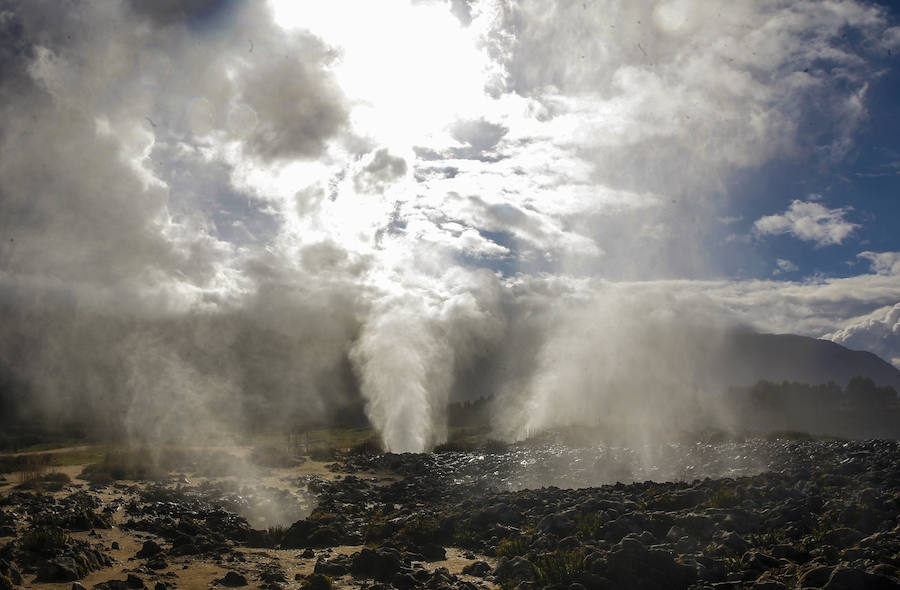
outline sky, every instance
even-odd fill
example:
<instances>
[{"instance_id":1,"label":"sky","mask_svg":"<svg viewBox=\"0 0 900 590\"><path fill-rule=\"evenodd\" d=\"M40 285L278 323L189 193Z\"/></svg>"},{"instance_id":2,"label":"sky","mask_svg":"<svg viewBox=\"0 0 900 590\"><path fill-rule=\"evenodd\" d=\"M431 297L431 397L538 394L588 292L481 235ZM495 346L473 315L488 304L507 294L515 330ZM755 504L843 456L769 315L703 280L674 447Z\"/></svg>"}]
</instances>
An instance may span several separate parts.
<instances>
[{"instance_id":1,"label":"sky","mask_svg":"<svg viewBox=\"0 0 900 590\"><path fill-rule=\"evenodd\" d=\"M646 354L669 355L651 334L693 333L695 326L741 325L765 332L803 334L870 351L900 368L900 63L900 13L894 5L855 0L720 2L710 0L606 1L412 0L355 1L113 0L79 2L1 0L0 25L0 299L5 319L0 357L19 378L50 399L67 389L133 389L130 419L172 411L210 412L223 399L252 399L258 387L284 393L272 398L317 413L348 387L361 390L372 418L394 450L424 448L442 437L441 405L465 388L482 393L524 392L528 409L553 404L538 392L564 387L560 367L576 375L595 361L570 350L588 348L633 369L620 351L640 346ZM510 418L510 432L539 426L526 417ZM37 352L24 360L15 355L24 340Z\"/></svg>"}]
</instances>

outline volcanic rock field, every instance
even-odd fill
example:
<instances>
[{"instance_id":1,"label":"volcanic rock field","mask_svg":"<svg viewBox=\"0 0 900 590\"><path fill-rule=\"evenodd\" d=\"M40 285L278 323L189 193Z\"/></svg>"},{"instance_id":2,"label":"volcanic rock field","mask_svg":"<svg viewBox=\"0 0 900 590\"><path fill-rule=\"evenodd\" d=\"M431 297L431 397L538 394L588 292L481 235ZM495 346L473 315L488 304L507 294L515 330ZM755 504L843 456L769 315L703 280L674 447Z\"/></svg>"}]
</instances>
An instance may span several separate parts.
<instances>
[{"instance_id":1,"label":"volcanic rock field","mask_svg":"<svg viewBox=\"0 0 900 590\"><path fill-rule=\"evenodd\" d=\"M660 589L825 588L831 590L900 588L900 444L892 441L776 440L751 439L737 443L681 444L653 451L606 447L574 448L548 442L422 454L347 453L317 472L281 472L284 485L279 488L242 487L177 473L158 483L131 482L91 485L77 478L53 493L19 490L6 479L0 509L0 588L198 588L221 587L280 588L474 589L481 588ZM299 519L259 525L261 502Z\"/></svg>"}]
</instances>

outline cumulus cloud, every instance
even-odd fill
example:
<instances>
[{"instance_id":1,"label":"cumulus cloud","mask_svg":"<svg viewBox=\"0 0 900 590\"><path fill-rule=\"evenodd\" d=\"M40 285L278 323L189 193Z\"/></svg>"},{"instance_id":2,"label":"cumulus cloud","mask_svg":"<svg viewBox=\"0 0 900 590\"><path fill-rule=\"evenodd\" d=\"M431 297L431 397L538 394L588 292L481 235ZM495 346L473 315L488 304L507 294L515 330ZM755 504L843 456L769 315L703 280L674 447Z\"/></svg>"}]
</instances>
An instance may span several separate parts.
<instances>
[{"instance_id":1,"label":"cumulus cloud","mask_svg":"<svg viewBox=\"0 0 900 590\"><path fill-rule=\"evenodd\" d=\"M823 336L852 349L872 351L891 363L900 369L900 324L900 303L877 309L870 314L851 320L842 328Z\"/></svg>"},{"instance_id":2,"label":"cumulus cloud","mask_svg":"<svg viewBox=\"0 0 900 590\"><path fill-rule=\"evenodd\" d=\"M754 222L754 230L760 235L770 235L789 234L800 240L813 242L817 248L840 244L852 234L860 225L846 220L845 216L853 207L827 208L819 202L794 200L784 213L765 216Z\"/></svg>"}]
</instances>

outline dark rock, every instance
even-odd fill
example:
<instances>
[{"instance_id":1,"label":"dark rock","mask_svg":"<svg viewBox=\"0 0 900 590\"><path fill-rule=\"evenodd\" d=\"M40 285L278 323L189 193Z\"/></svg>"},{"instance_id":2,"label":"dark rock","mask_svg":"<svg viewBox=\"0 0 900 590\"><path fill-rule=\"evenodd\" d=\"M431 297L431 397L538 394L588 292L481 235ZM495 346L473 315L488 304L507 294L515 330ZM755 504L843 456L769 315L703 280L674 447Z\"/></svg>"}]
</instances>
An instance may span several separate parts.
<instances>
[{"instance_id":1,"label":"dark rock","mask_svg":"<svg viewBox=\"0 0 900 590\"><path fill-rule=\"evenodd\" d=\"M170 550L170 554L177 556L183 556L196 555L200 553L200 548L196 545L192 543L188 543L186 544L182 544L175 546Z\"/></svg>"},{"instance_id":2,"label":"dark rock","mask_svg":"<svg viewBox=\"0 0 900 590\"><path fill-rule=\"evenodd\" d=\"M407 573L398 572L391 578L391 585L400 590L408 590L419 584L415 577Z\"/></svg>"},{"instance_id":3,"label":"dark rock","mask_svg":"<svg viewBox=\"0 0 900 590\"><path fill-rule=\"evenodd\" d=\"M85 586L84 586L79 582L75 582L74 581L71 587L71 590L86 590Z\"/></svg>"},{"instance_id":4,"label":"dark rock","mask_svg":"<svg viewBox=\"0 0 900 590\"><path fill-rule=\"evenodd\" d=\"M521 581L526 580L531 580L534 575L534 566L527 560L521 557L517 556L511 559L506 557L501 557L493 573L494 576L501 580Z\"/></svg>"},{"instance_id":5,"label":"dark rock","mask_svg":"<svg viewBox=\"0 0 900 590\"><path fill-rule=\"evenodd\" d=\"M162 549L159 544L152 540L148 540L143 543L141 550L136 553L135 557L140 558L146 558L154 556L162 552Z\"/></svg>"},{"instance_id":6,"label":"dark rock","mask_svg":"<svg viewBox=\"0 0 900 590\"><path fill-rule=\"evenodd\" d=\"M540 521L537 528L541 533L547 533L561 537L565 537L575 533L575 523L568 515L560 514L549 514Z\"/></svg>"},{"instance_id":7,"label":"dark rock","mask_svg":"<svg viewBox=\"0 0 900 590\"><path fill-rule=\"evenodd\" d=\"M504 503L500 503L489 507L474 516L471 521L472 525L479 528L485 528L493 524L517 525L522 522L523 516L519 511Z\"/></svg>"},{"instance_id":8,"label":"dark rock","mask_svg":"<svg viewBox=\"0 0 900 590\"><path fill-rule=\"evenodd\" d=\"M838 567L833 570L829 579L823 587L826 590L866 590L866 574L864 571L854 568Z\"/></svg>"},{"instance_id":9,"label":"dark rock","mask_svg":"<svg viewBox=\"0 0 900 590\"><path fill-rule=\"evenodd\" d=\"M349 572L351 568L351 559L347 556L341 555L329 560L323 557L318 558L314 567L314 573L332 576L342 576Z\"/></svg>"},{"instance_id":10,"label":"dark rock","mask_svg":"<svg viewBox=\"0 0 900 590\"><path fill-rule=\"evenodd\" d=\"M885 575L870 573L865 573L865 590L896 590L900 589L900 583L894 579Z\"/></svg>"},{"instance_id":11,"label":"dark rock","mask_svg":"<svg viewBox=\"0 0 900 590\"><path fill-rule=\"evenodd\" d=\"M649 550L635 538L625 538L607 555L606 575L613 583L622 586L639 587L646 590L657 589L686 589L696 580L696 570L689 566L677 563L669 552L658 550Z\"/></svg>"},{"instance_id":12,"label":"dark rock","mask_svg":"<svg viewBox=\"0 0 900 590\"><path fill-rule=\"evenodd\" d=\"M12 585L23 585L23 580L21 574L15 565L5 560L0 559L0 575L8 578Z\"/></svg>"},{"instance_id":13,"label":"dark rock","mask_svg":"<svg viewBox=\"0 0 900 590\"><path fill-rule=\"evenodd\" d=\"M295 522L285 533L281 543L282 548L321 548L335 546L341 544L345 536L335 519L322 519L320 520L303 520Z\"/></svg>"},{"instance_id":14,"label":"dark rock","mask_svg":"<svg viewBox=\"0 0 900 590\"><path fill-rule=\"evenodd\" d=\"M142 579L137 576L133 574L128 574L126 581L126 586L129 588L135 589L144 587L144 583Z\"/></svg>"},{"instance_id":15,"label":"dark rock","mask_svg":"<svg viewBox=\"0 0 900 590\"><path fill-rule=\"evenodd\" d=\"M770 569L781 567L783 564L779 559L758 551L748 551L742 556L742 560L746 565L748 569L756 571L764 571Z\"/></svg>"},{"instance_id":16,"label":"dark rock","mask_svg":"<svg viewBox=\"0 0 900 590\"><path fill-rule=\"evenodd\" d=\"M246 577L234 571L228 571L224 577L214 581L222 585L230 587L235 587L246 586L248 583Z\"/></svg>"},{"instance_id":17,"label":"dark rock","mask_svg":"<svg viewBox=\"0 0 900 590\"><path fill-rule=\"evenodd\" d=\"M479 577L484 577L491 572L491 567L487 562L479 560L465 566L462 570L463 574Z\"/></svg>"},{"instance_id":18,"label":"dark rock","mask_svg":"<svg viewBox=\"0 0 900 590\"><path fill-rule=\"evenodd\" d=\"M794 562L804 562L808 558L808 554L800 549L789 544L779 544L772 547L771 552L773 557L787 559Z\"/></svg>"},{"instance_id":19,"label":"dark rock","mask_svg":"<svg viewBox=\"0 0 900 590\"><path fill-rule=\"evenodd\" d=\"M864 536L860 531L847 527L840 527L826 532L822 539L824 543L840 548L846 548L851 546L861 540Z\"/></svg>"},{"instance_id":20,"label":"dark rock","mask_svg":"<svg viewBox=\"0 0 900 590\"><path fill-rule=\"evenodd\" d=\"M381 582L389 582L394 574L402 570L403 565L397 552L382 548L377 550L365 548L351 557L351 571L354 575L371 578Z\"/></svg>"},{"instance_id":21,"label":"dark rock","mask_svg":"<svg viewBox=\"0 0 900 590\"><path fill-rule=\"evenodd\" d=\"M153 570L161 570L167 568L168 564L163 557L157 555L156 557L149 559L147 563L147 567Z\"/></svg>"},{"instance_id":22,"label":"dark rock","mask_svg":"<svg viewBox=\"0 0 900 590\"><path fill-rule=\"evenodd\" d=\"M425 543L421 548L421 554L426 561L441 561L446 559L446 550L441 546L435 543Z\"/></svg>"},{"instance_id":23,"label":"dark rock","mask_svg":"<svg viewBox=\"0 0 900 590\"><path fill-rule=\"evenodd\" d=\"M45 582L64 582L75 581L81 577L78 573L78 569L73 559L66 557L43 561L39 567L38 572L38 580Z\"/></svg>"},{"instance_id":24,"label":"dark rock","mask_svg":"<svg viewBox=\"0 0 900 590\"><path fill-rule=\"evenodd\" d=\"M748 550L751 545L739 533L732 531L727 531L721 535L719 542L726 548L735 553L742 554Z\"/></svg>"},{"instance_id":25,"label":"dark rock","mask_svg":"<svg viewBox=\"0 0 900 590\"><path fill-rule=\"evenodd\" d=\"M154 590L168 590L168 586L163 582L161 581L157 581L154 586Z\"/></svg>"}]
</instances>

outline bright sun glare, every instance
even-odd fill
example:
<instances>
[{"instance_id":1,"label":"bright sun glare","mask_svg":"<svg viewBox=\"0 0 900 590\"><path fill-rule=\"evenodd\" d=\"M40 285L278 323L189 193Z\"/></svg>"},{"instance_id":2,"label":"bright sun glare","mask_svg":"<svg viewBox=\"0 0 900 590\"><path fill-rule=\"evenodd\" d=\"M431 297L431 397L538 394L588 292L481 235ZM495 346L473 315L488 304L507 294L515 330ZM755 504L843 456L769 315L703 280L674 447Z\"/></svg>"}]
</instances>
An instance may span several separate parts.
<instances>
[{"instance_id":1,"label":"bright sun glare","mask_svg":"<svg viewBox=\"0 0 900 590\"><path fill-rule=\"evenodd\" d=\"M405 152L425 138L440 142L448 126L458 119L478 116L485 100L484 88L490 72L490 62L476 45L474 33L461 26L457 19L442 5L411 5L407 0L387 0L375 2L362 2L351 0L330 0L319 2L271 0L275 21L287 29L307 29L336 49L339 55L334 70L338 82L353 104L351 117L355 129L397 152Z\"/></svg>"}]
</instances>

